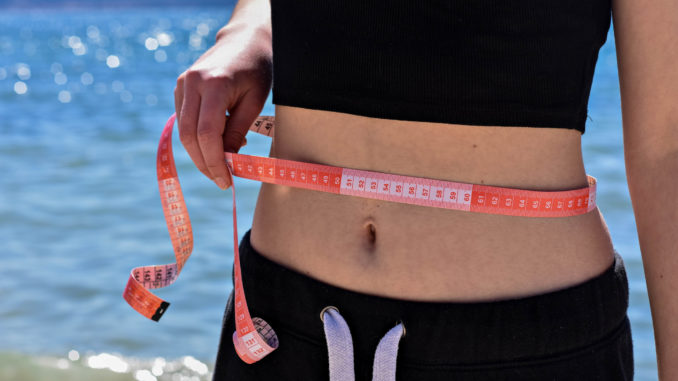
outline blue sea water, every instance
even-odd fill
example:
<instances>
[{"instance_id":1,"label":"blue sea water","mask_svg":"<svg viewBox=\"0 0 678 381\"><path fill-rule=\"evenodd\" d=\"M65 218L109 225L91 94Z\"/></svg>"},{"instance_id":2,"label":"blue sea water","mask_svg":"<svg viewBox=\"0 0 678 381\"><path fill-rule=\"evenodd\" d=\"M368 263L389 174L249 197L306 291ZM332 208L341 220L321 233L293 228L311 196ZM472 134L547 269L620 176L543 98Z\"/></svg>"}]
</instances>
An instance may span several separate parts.
<instances>
[{"instance_id":1,"label":"blue sea water","mask_svg":"<svg viewBox=\"0 0 678 381\"><path fill-rule=\"evenodd\" d=\"M174 142L177 164L195 232L195 252L176 285L156 292L173 303L160 324L142 318L123 301L121 294L131 267L170 262L173 257L159 201L155 173L155 152L161 128L173 108L173 90L177 76L210 45L218 28L228 20L230 10L214 8L144 8L116 10L0 10L0 260L0 380L209 380L219 336L223 310L231 285L232 246L230 194L220 191L196 170L178 142ZM620 103L613 30L601 51L590 100L587 131L583 138L584 156L587 172L599 179L599 205L606 219L614 244L626 263L631 289L629 314L633 328L637 380L656 380L656 362L650 312L635 225L624 170ZM236 178L240 235L250 226L259 183ZM267 156L270 142L264 137L250 135L244 152ZM274 113L269 99L263 113Z\"/></svg>"}]
</instances>

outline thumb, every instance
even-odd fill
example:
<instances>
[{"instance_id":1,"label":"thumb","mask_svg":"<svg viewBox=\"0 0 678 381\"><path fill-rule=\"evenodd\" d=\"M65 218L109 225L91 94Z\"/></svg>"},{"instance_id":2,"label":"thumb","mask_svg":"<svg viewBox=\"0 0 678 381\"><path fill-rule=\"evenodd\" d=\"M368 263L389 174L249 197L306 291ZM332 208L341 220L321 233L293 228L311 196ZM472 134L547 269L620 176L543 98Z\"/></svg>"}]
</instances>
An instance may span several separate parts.
<instances>
[{"instance_id":1,"label":"thumb","mask_svg":"<svg viewBox=\"0 0 678 381\"><path fill-rule=\"evenodd\" d=\"M263 108L263 105L259 103L257 98L253 96L248 96L248 92L237 104L236 106L229 110L229 115L226 121L225 130L223 136L224 151L237 153L241 147L246 144L246 140L245 136Z\"/></svg>"}]
</instances>

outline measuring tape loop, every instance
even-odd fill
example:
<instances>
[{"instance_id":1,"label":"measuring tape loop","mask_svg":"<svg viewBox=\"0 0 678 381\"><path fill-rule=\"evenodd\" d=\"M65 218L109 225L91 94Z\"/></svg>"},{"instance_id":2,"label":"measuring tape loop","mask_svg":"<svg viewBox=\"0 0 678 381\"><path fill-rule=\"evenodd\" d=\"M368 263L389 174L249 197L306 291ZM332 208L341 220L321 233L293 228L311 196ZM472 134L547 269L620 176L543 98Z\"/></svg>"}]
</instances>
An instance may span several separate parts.
<instances>
[{"instance_id":1,"label":"measuring tape loop","mask_svg":"<svg viewBox=\"0 0 678 381\"><path fill-rule=\"evenodd\" d=\"M227 152L225 158L231 183L233 219L234 261L234 309L236 330L233 334L233 341L237 353L242 360L251 364L261 359L278 347L278 339L272 327L262 319L250 315L245 298L239 257L234 176L275 184L345 195L424 206L463 211L529 217L564 217L585 214L596 207L596 179L587 175L588 187L563 191L538 191L473 184L353 169L274 158L261 157ZM136 310L151 320L158 321L170 305L149 290L168 286L176 280L193 249L193 235L190 221L178 178L171 147L171 136L175 118L174 113L166 123L160 140L157 157L157 176L164 215L177 262L171 264L137 267L132 270L122 297ZM261 116L250 127L251 131L272 137L275 123L273 116Z\"/></svg>"}]
</instances>

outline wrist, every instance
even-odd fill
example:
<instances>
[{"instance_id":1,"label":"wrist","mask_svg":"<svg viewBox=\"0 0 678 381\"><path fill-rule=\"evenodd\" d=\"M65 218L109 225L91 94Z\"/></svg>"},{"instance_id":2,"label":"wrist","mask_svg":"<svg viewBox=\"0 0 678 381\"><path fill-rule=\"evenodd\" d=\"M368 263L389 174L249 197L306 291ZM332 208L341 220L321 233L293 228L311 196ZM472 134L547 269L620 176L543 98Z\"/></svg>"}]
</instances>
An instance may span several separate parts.
<instances>
[{"instance_id":1,"label":"wrist","mask_svg":"<svg viewBox=\"0 0 678 381\"><path fill-rule=\"evenodd\" d=\"M262 21L256 22L252 22L252 20L233 20L221 28L216 35L216 42L219 42L229 36L238 35L253 35L258 39L264 39L271 42L272 35L270 22Z\"/></svg>"},{"instance_id":2,"label":"wrist","mask_svg":"<svg viewBox=\"0 0 678 381\"><path fill-rule=\"evenodd\" d=\"M215 43L213 48L219 51L230 52L238 51L250 58L257 61L262 64L267 65L272 65L272 37L269 29L264 26L256 26L230 23L218 31Z\"/></svg>"}]
</instances>

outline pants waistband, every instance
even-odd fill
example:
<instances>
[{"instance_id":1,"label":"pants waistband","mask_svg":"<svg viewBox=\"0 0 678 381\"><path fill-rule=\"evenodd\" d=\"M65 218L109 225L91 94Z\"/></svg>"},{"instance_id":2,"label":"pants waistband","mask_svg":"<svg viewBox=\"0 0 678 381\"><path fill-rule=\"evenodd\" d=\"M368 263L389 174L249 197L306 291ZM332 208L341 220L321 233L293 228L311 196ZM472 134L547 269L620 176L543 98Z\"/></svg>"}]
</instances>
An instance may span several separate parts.
<instances>
[{"instance_id":1,"label":"pants waistband","mask_svg":"<svg viewBox=\"0 0 678 381\"><path fill-rule=\"evenodd\" d=\"M282 266L264 257L250 245L250 231L246 232L239 246L245 294L251 315L263 318L277 331L284 330L308 341L325 346L323 327L319 315L328 304L337 307L351 328L357 357L364 346L372 354L380 337L401 320L405 325L406 334L400 342L399 360L409 363L433 365L464 365L532 359L564 354L586 348L614 334L625 322L628 305L628 282L622 258L616 251L614 263L601 274L582 283L559 290L521 298L474 302L429 302L407 301L359 293L329 285Z\"/></svg>"}]
</instances>

